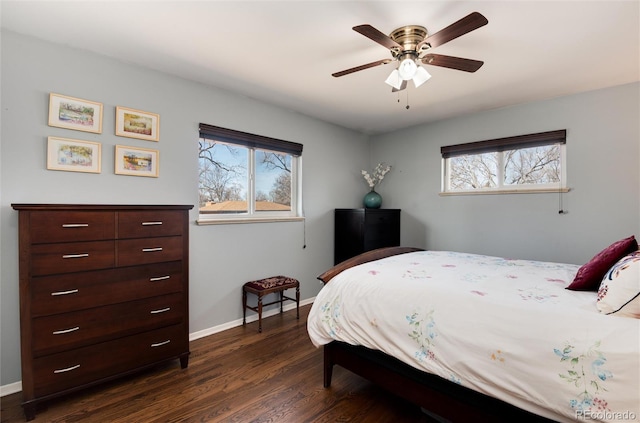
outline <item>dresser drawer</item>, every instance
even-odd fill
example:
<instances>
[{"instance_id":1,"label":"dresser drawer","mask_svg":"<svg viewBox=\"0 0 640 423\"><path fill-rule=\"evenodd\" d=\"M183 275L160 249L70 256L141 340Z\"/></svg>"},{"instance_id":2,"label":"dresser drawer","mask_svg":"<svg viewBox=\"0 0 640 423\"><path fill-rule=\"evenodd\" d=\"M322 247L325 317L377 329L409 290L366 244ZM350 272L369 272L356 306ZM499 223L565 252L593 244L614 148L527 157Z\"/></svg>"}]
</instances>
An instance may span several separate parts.
<instances>
[{"instance_id":1,"label":"dresser drawer","mask_svg":"<svg viewBox=\"0 0 640 423\"><path fill-rule=\"evenodd\" d=\"M118 213L118 238L141 238L162 236L183 235L183 212L179 211L124 211Z\"/></svg>"},{"instance_id":2,"label":"dresser drawer","mask_svg":"<svg viewBox=\"0 0 640 423\"><path fill-rule=\"evenodd\" d=\"M388 246L400 246L400 234L397 230L397 226L385 225L380 225L373 230L364 234L364 241L365 245L369 244L376 245L380 245L381 247Z\"/></svg>"},{"instance_id":3,"label":"dresser drawer","mask_svg":"<svg viewBox=\"0 0 640 423\"><path fill-rule=\"evenodd\" d=\"M154 263L183 259L183 238L180 236L173 237L147 238L137 239L121 240L117 241L117 266L128 266L137 264Z\"/></svg>"},{"instance_id":4,"label":"dresser drawer","mask_svg":"<svg viewBox=\"0 0 640 423\"><path fill-rule=\"evenodd\" d=\"M175 357L184 353L188 353L188 335L183 324L178 324L159 329L85 347L37 358L33 362L33 376L35 396L39 397L123 373L139 367Z\"/></svg>"},{"instance_id":5,"label":"dresser drawer","mask_svg":"<svg viewBox=\"0 0 640 423\"><path fill-rule=\"evenodd\" d=\"M400 245L400 213L389 210L378 210L378 212L371 213L367 213L365 220L364 243L365 250L370 250L384 247Z\"/></svg>"},{"instance_id":6,"label":"dresser drawer","mask_svg":"<svg viewBox=\"0 0 640 423\"><path fill-rule=\"evenodd\" d=\"M31 272L32 276L74 272L79 272L89 270L109 268L115 266L115 241L91 241L87 242L64 243L54 244L43 244L33 245L31 249L31 261L32 265Z\"/></svg>"},{"instance_id":7,"label":"dresser drawer","mask_svg":"<svg viewBox=\"0 0 640 423\"><path fill-rule=\"evenodd\" d=\"M183 291L183 261L174 261L165 263L153 264L106 270L52 276L36 277L31 279L31 317L61 313L156 296Z\"/></svg>"},{"instance_id":8,"label":"dresser drawer","mask_svg":"<svg viewBox=\"0 0 640 423\"><path fill-rule=\"evenodd\" d=\"M184 314L183 293L177 293L124 303L110 305L73 312L35 318L32 323L32 344L35 356L41 356L108 340L170 325L180 323Z\"/></svg>"},{"instance_id":9,"label":"dresser drawer","mask_svg":"<svg viewBox=\"0 0 640 423\"><path fill-rule=\"evenodd\" d=\"M31 212L30 217L31 242L35 244L40 243L69 242L113 239L115 235L115 216L114 212L101 212L57 211L49 211L47 212Z\"/></svg>"},{"instance_id":10,"label":"dresser drawer","mask_svg":"<svg viewBox=\"0 0 640 423\"><path fill-rule=\"evenodd\" d=\"M366 227L369 232L376 232L380 230L384 230L389 228L392 229L398 226L400 222L400 213L387 212L385 209L384 212L372 213L368 213L365 218L365 223Z\"/></svg>"}]
</instances>

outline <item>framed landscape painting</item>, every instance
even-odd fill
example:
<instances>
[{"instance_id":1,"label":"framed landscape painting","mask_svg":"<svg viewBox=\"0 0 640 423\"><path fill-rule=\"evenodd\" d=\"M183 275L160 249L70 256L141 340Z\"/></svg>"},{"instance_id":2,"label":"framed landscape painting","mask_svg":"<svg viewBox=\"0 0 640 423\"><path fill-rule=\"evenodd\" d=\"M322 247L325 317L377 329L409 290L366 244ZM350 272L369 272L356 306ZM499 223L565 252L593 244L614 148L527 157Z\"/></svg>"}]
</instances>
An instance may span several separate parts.
<instances>
[{"instance_id":1,"label":"framed landscape painting","mask_svg":"<svg viewBox=\"0 0 640 423\"><path fill-rule=\"evenodd\" d=\"M48 125L62 128L97 133L102 133L102 125L103 107L102 103L95 102L53 93L50 93Z\"/></svg>"},{"instance_id":2,"label":"framed landscape painting","mask_svg":"<svg viewBox=\"0 0 640 423\"><path fill-rule=\"evenodd\" d=\"M159 122L160 118L158 114L140 111L119 106L116 109L116 135L125 137L141 139L151 141L159 141Z\"/></svg>"},{"instance_id":3,"label":"framed landscape painting","mask_svg":"<svg viewBox=\"0 0 640 423\"><path fill-rule=\"evenodd\" d=\"M54 170L78 172L101 173L101 143L63 138L48 137L47 160L47 169Z\"/></svg>"},{"instance_id":4,"label":"framed landscape painting","mask_svg":"<svg viewBox=\"0 0 640 423\"><path fill-rule=\"evenodd\" d=\"M123 175L154 177L158 177L159 173L159 151L150 149L139 148L126 146L115 145L115 173Z\"/></svg>"}]
</instances>

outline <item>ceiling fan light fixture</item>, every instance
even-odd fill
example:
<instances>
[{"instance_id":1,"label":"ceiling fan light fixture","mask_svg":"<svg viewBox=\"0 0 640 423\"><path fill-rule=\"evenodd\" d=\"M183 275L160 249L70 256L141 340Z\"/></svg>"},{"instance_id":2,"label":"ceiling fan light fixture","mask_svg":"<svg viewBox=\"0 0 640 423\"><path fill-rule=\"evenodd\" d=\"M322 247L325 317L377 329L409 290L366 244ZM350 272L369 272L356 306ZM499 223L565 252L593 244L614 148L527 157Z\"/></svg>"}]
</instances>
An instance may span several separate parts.
<instances>
[{"instance_id":1,"label":"ceiling fan light fixture","mask_svg":"<svg viewBox=\"0 0 640 423\"><path fill-rule=\"evenodd\" d=\"M431 76L425 68L421 66L418 66L414 77L413 76L413 81L416 88L420 86L424 83L431 78Z\"/></svg>"},{"instance_id":2,"label":"ceiling fan light fixture","mask_svg":"<svg viewBox=\"0 0 640 423\"><path fill-rule=\"evenodd\" d=\"M395 68L384 82L397 90L399 90L402 84L403 80L400 76L399 71Z\"/></svg>"},{"instance_id":3,"label":"ceiling fan light fixture","mask_svg":"<svg viewBox=\"0 0 640 423\"><path fill-rule=\"evenodd\" d=\"M413 58L404 58L400 63L398 67L398 71L400 76L403 80L411 80L415 75L418 68L417 64Z\"/></svg>"}]
</instances>

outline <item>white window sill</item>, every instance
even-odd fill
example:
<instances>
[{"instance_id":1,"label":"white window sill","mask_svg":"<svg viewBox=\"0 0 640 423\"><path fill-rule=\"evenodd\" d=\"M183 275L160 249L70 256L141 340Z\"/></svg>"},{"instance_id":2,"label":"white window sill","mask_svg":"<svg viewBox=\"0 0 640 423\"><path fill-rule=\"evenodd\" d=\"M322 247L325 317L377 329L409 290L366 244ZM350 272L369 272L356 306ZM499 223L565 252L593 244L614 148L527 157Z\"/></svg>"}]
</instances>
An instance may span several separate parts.
<instances>
[{"instance_id":1,"label":"white window sill","mask_svg":"<svg viewBox=\"0 0 640 423\"><path fill-rule=\"evenodd\" d=\"M247 217L245 218L235 218L213 219L200 219L196 220L196 225L214 225L235 224L258 223L286 222L304 221L305 217L269 217L265 218L255 217Z\"/></svg>"}]
</instances>

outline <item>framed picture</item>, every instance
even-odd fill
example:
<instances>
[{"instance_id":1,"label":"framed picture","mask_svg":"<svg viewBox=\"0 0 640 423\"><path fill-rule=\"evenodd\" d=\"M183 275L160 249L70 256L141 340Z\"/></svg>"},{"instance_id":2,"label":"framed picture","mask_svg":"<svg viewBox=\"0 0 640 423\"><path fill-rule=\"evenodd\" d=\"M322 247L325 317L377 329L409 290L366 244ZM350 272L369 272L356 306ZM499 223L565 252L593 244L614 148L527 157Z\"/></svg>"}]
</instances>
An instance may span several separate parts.
<instances>
[{"instance_id":1,"label":"framed picture","mask_svg":"<svg viewBox=\"0 0 640 423\"><path fill-rule=\"evenodd\" d=\"M160 118L158 114L150 113L118 106L116 109L116 135L125 137L141 139L151 141L159 141L159 122Z\"/></svg>"},{"instance_id":2,"label":"framed picture","mask_svg":"<svg viewBox=\"0 0 640 423\"><path fill-rule=\"evenodd\" d=\"M101 173L101 143L71 139L52 137L48 137L47 158L47 169L52 170L95 173Z\"/></svg>"},{"instance_id":3,"label":"framed picture","mask_svg":"<svg viewBox=\"0 0 640 423\"><path fill-rule=\"evenodd\" d=\"M95 102L53 93L50 92L48 125L51 126L88 132L98 133L102 133L102 125L103 107L102 103Z\"/></svg>"},{"instance_id":4,"label":"framed picture","mask_svg":"<svg viewBox=\"0 0 640 423\"><path fill-rule=\"evenodd\" d=\"M159 150L139 148L119 145L115 145L115 173L125 175L153 177L158 177L159 173Z\"/></svg>"}]
</instances>

